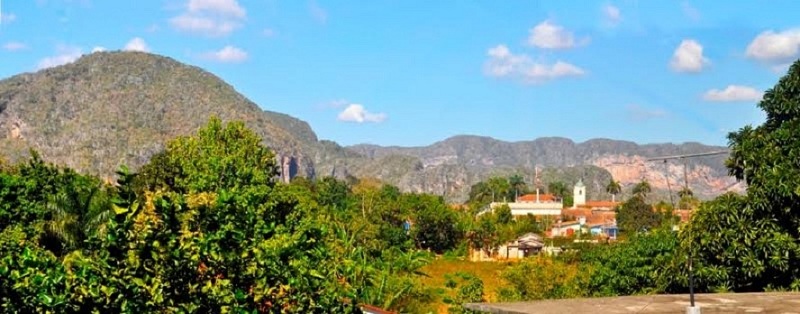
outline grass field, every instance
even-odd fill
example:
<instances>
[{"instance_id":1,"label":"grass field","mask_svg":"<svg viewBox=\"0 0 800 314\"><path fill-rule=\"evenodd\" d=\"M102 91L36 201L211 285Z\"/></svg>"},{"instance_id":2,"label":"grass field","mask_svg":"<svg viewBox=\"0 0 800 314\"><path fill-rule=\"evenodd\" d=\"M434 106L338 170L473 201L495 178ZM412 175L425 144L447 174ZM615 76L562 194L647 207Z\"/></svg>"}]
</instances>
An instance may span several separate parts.
<instances>
[{"instance_id":1,"label":"grass field","mask_svg":"<svg viewBox=\"0 0 800 314\"><path fill-rule=\"evenodd\" d=\"M463 260L455 260L439 258L423 268L422 271L429 276L422 279L422 283L430 287L445 287L445 275L460 272L464 272L469 273L481 279L484 285L484 293L487 301L496 301L497 291L504 283L500 275L502 271L515 262L474 262ZM447 306L440 298L437 308L439 313L447 313Z\"/></svg>"}]
</instances>

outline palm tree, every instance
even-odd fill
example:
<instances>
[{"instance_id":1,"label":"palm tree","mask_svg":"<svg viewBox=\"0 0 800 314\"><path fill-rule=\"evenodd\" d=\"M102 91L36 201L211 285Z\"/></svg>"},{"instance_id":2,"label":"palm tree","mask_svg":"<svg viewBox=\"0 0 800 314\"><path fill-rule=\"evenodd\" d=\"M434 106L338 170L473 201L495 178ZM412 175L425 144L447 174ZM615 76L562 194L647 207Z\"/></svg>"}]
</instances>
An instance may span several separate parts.
<instances>
[{"instance_id":1,"label":"palm tree","mask_svg":"<svg viewBox=\"0 0 800 314\"><path fill-rule=\"evenodd\" d=\"M92 235L105 233L105 223L110 217L112 210L111 200L106 193L97 186L93 186L87 189L76 188L59 192L51 197L46 204L46 208L49 213L50 219L44 224L44 246L47 247L57 255L81 248L82 243Z\"/></svg>"},{"instance_id":2,"label":"palm tree","mask_svg":"<svg viewBox=\"0 0 800 314\"><path fill-rule=\"evenodd\" d=\"M634 195L642 198L646 198L647 194L649 194L652 190L650 185L646 180L642 180L642 181L638 183L633 187L632 192Z\"/></svg>"},{"instance_id":3,"label":"palm tree","mask_svg":"<svg viewBox=\"0 0 800 314\"><path fill-rule=\"evenodd\" d=\"M515 193L515 201L519 196L520 192L520 188L524 189L526 184L525 183L523 177L518 174L515 174L510 177L509 178L509 182L511 186L514 189Z\"/></svg>"},{"instance_id":4,"label":"palm tree","mask_svg":"<svg viewBox=\"0 0 800 314\"><path fill-rule=\"evenodd\" d=\"M612 202L615 202L615 196L621 192L621 185L619 181L616 181L612 178L606 187L606 192L612 195Z\"/></svg>"},{"instance_id":5,"label":"palm tree","mask_svg":"<svg viewBox=\"0 0 800 314\"><path fill-rule=\"evenodd\" d=\"M693 197L693 191L687 187L683 187L678 193L678 196L681 198L689 198Z\"/></svg>"},{"instance_id":6,"label":"palm tree","mask_svg":"<svg viewBox=\"0 0 800 314\"><path fill-rule=\"evenodd\" d=\"M511 188L508 179L503 177L491 177L487 182L488 187L492 192L492 201L496 202L501 195L504 199L506 195L507 195Z\"/></svg>"}]
</instances>

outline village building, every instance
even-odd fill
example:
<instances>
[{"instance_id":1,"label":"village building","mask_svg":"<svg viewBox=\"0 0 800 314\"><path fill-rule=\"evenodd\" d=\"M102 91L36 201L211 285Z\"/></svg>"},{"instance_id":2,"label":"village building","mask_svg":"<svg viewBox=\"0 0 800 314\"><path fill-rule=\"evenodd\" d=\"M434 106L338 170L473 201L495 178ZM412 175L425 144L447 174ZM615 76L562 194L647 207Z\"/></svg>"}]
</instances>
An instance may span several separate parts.
<instances>
[{"instance_id":1,"label":"village building","mask_svg":"<svg viewBox=\"0 0 800 314\"><path fill-rule=\"evenodd\" d=\"M573 188L573 206L565 207L561 199L555 195L542 193L528 194L520 196L513 202L493 202L477 215L489 214L502 205L507 205L510 209L513 217L533 215L541 219L549 220L553 223L544 234L547 238L558 237L571 237L579 234L613 240L617 238L619 232L616 222L616 207L621 203L607 200L586 201L586 185L579 179ZM514 240L499 246L491 250L470 250L470 261L486 261L512 259L517 259L547 251L547 247L543 244L542 237L533 233L528 233Z\"/></svg>"},{"instance_id":2,"label":"village building","mask_svg":"<svg viewBox=\"0 0 800 314\"><path fill-rule=\"evenodd\" d=\"M563 208L563 203L561 199L551 194L539 193L538 188L536 194L528 194L520 196L513 202L493 202L483 211L478 214L479 215L492 212L498 207L506 205L510 208L512 216L516 217L521 216L533 215L534 216L551 216L555 217L560 215Z\"/></svg>"},{"instance_id":3,"label":"village building","mask_svg":"<svg viewBox=\"0 0 800 314\"><path fill-rule=\"evenodd\" d=\"M515 259L521 259L529 256L533 256L539 254L545 246L542 238L540 235L533 233L527 233L514 240L505 244L499 246L488 252L485 250L472 250L470 254L470 260L475 261L489 261Z\"/></svg>"}]
</instances>

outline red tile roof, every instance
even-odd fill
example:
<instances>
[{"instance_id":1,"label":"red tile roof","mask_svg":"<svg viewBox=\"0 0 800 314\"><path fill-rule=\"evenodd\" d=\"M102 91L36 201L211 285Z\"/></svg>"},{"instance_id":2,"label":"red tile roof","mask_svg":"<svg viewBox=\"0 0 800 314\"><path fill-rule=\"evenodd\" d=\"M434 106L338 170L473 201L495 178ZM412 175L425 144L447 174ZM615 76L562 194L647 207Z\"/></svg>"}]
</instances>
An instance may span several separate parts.
<instances>
[{"instance_id":1,"label":"red tile roof","mask_svg":"<svg viewBox=\"0 0 800 314\"><path fill-rule=\"evenodd\" d=\"M517 202L536 202L537 196L536 198L536 194L528 194L517 197ZM557 199L554 195L550 194L539 194L539 202L555 202L558 200Z\"/></svg>"},{"instance_id":2,"label":"red tile roof","mask_svg":"<svg viewBox=\"0 0 800 314\"><path fill-rule=\"evenodd\" d=\"M581 205L580 207L596 208L613 208L620 204L619 202L614 202L606 200L602 200L600 201L587 201L585 205Z\"/></svg>"},{"instance_id":3,"label":"red tile roof","mask_svg":"<svg viewBox=\"0 0 800 314\"><path fill-rule=\"evenodd\" d=\"M616 212L608 210L595 210L584 208L578 208L576 209L562 209L561 213L563 217L568 216L573 218L586 217L586 224L599 224L606 223L616 220Z\"/></svg>"}]
</instances>

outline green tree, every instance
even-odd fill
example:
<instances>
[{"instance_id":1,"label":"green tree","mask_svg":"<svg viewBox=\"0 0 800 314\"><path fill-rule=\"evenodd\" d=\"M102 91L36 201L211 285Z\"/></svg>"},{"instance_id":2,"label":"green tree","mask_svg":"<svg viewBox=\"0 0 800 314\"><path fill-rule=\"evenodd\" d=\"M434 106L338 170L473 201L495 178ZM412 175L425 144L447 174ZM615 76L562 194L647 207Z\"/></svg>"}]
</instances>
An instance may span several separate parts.
<instances>
[{"instance_id":1,"label":"green tree","mask_svg":"<svg viewBox=\"0 0 800 314\"><path fill-rule=\"evenodd\" d=\"M662 216L659 213L655 212L653 206L645 202L642 196L637 195L637 196L632 197L618 207L616 219L620 230L630 232L637 232L645 230L649 230L660 225Z\"/></svg>"},{"instance_id":2,"label":"green tree","mask_svg":"<svg viewBox=\"0 0 800 314\"><path fill-rule=\"evenodd\" d=\"M514 193L514 200L516 200L521 194L526 192L526 184L523 177L518 174L514 174L508 178L509 183Z\"/></svg>"},{"instance_id":3,"label":"green tree","mask_svg":"<svg viewBox=\"0 0 800 314\"><path fill-rule=\"evenodd\" d=\"M800 60L797 60L774 87L766 91L758 106L766 115L766 121L757 127L746 126L728 135L731 154L726 163L730 173L740 180L745 180L748 186L746 196L727 194L701 205L693 216L689 227L682 230L682 248L692 252L698 265L697 274L705 288L722 287L735 291L760 291L766 289L800 289L800 212L796 211L800 200L800 155Z\"/></svg>"},{"instance_id":4,"label":"green tree","mask_svg":"<svg viewBox=\"0 0 800 314\"><path fill-rule=\"evenodd\" d=\"M199 130L196 136L180 137L169 142L163 154L156 155L152 161L143 167L138 177L143 187L152 188L162 187L181 192L201 192L255 185L273 186L278 175L278 169L273 152L261 144L262 140L258 135L246 128L242 122L230 122L224 125L219 118L212 117L207 125Z\"/></svg>"},{"instance_id":5,"label":"green tree","mask_svg":"<svg viewBox=\"0 0 800 314\"><path fill-rule=\"evenodd\" d=\"M573 195L570 190L564 182L560 181L555 181L548 183L547 190L551 195L552 194L562 200L564 206L569 207L573 205L574 200Z\"/></svg>"},{"instance_id":6,"label":"green tree","mask_svg":"<svg viewBox=\"0 0 800 314\"><path fill-rule=\"evenodd\" d=\"M552 194L557 197L562 198L563 198L570 194L569 190L567 186L564 182L560 181L554 181L549 183L548 184L547 189L550 194Z\"/></svg>"},{"instance_id":7,"label":"green tree","mask_svg":"<svg viewBox=\"0 0 800 314\"><path fill-rule=\"evenodd\" d=\"M494 209L494 214L497 220L497 223L505 225L510 224L513 220L513 216L511 210L511 208L507 205L509 204L502 204Z\"/></svg>"},{"instance_id":8,"label":"green tree","mask_svg":"<svg viewBox=\"0 0 800 314\"><path fill-rule=\"evenodd\" d=\"M642 294L667 293L683 292L686 277L680 277L681 272L676 271L676 266L684 267L676 264L679 242L678 235L669 228L656 228L651 232L644 234L634 234L628 240L611 245L594 246L580 251L578 260L581 264L593 269L588 288L592 296L618 296Z\"/></svg>"},{"instance_id":9,"label":"green tree","mask_svg":"<svg viewBox=\"0 0 800 314\"><path fill-rule=\"evenodd\" d=\"M496 202L505 200L511 191L511 186L507 178L501 177L492 177L487 180L487 185L490 190L492 194L492 201Z\"/></svg>"},{"instance_id":10,"label":"green tree","mask_svg":"<svg viewBox=\"0 0 800 314\"><path fill-rule=\"evenodd\" d=\"M633 186L632 193L634 196L638 196L641 198L647 198L648 195L652 190L651 186L648 181L644 180L642 180L642 181Z\"/></svg>"},{"instance_id":11,"label":"green tree","mask_svg":"<svg viewBox=\"0 0 800 314\"><path fill-rule=\"evenodd\" d=\"M492 255L493 250L499 245L501 241L498 232L497 223L495 215L491 213L487 213L479 216L473 225L467 233L467 238L471 246L476 249L483 250L488 255Z\"/></svg>"},{"instance_id":12,"label":"green tree","mask_svg":"<svg viewBox=\"0 0 800 314\"><path fill-rule=\"evenodd\" d=\"M46 205L50 219L45 222L44 227L45 234L42 239L43 245L59 256L73 250L83 248L83 242L91 236L96 234L103 235L105 231L105 222L109 219L112 212L112 204L107 192L97 185L89 185L85 186L78 186L73 189L61 191L50 198Z\"/></svg>"},{"instance_id":13,"label":"green tree","mask_svg":"<svg viewBox=\"0 0 800 314\"><path fill-rule=\"evenodd\" d=\"M467 202L474 214L488 205L493 201L493 193L487 183L483 181L473 184L470 188L468 196L469 197Z\"/></svg>"},{"instance_id":14,"label":"green tree","mask_svg":"<svg viewBox=\"0 0 800 314\"><path fill-rule=\"evenodd\" d=\"M452 290L456 290L455 297L451 298L447 297L444 300L445 303L449 304L448 313L455 314L467 314L478 313L464 308L463 305L467 303L479 303L485 301L484 294L484 285L481 279L469 273L461 272L453 274L446 274L445 277L446 281L445 286Z\"/></svg>"},{"instance_id":15,"label":"green tree","mask_svg":"<svg viewBox=\"0 0 800 314\"><path fill-rule=\"evenodd\" d=\"M616 195L617 195L622 192L620 191L622 190L621 185L619 181L616 181L612 178L606 186L606 192L610 194L612 197L612 201L615 201Z\"/></svg>"},{"instance_id":16,"label":"green tree","mask_svg":"<svg viewBox=\"0 0 800 314\"><path fill-rule=\"evenodd\" d=\"M455 248L458 243L462 238L463 232L458 229L457 218L454 212L448 208L440 198L432 196L415 196L418 200L414 206L413 211L416 213L412 235L418 246L423 249L429 249L434 252L439 253Z\"/></svg>"},{"instance_id":17,"label":"green tree","mask_svg":"<svg viewBox=\"0 0 800 314\"><path fill-rule=\"evenodd\" d=\"M588 295L587 287L591 276L591 268L548 257L541 256L525 259L506 269L501 276L508 283L500 289L498 294L501 301L526 301L546 299L555 299L583 297Z\"/></svg>"}]
</instances>

